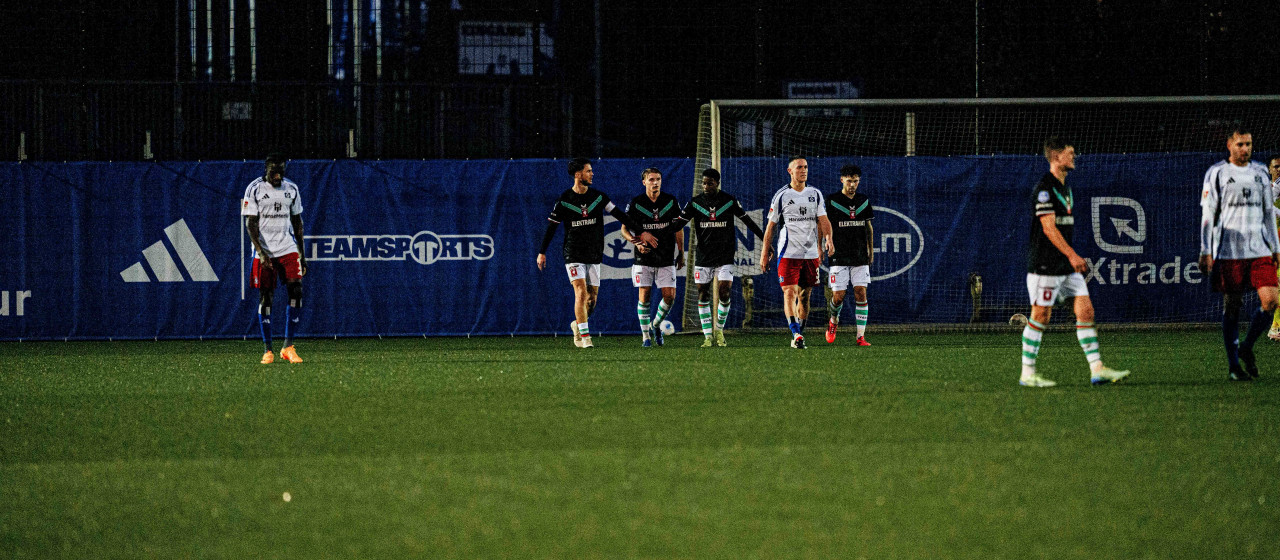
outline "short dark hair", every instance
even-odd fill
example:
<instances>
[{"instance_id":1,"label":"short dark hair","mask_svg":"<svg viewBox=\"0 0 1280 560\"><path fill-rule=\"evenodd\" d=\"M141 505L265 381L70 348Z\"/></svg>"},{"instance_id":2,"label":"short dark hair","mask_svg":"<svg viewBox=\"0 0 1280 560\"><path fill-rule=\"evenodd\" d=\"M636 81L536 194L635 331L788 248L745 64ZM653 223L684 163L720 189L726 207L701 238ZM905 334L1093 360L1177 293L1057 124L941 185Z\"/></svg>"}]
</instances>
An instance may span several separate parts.
<instances>
[{"instance_id":1,"label":"short dark hair","mask_svg":"<svg viewBox=\"0 0 1280 560\"><path fill-rule=\"evenodd\" d=\"M267 155L264 162L267 165L275 164L279 164L283 165L287 163L287 157L282 153L278 152L274 152Z\"/></svg>"},{"instance_id":2,"label":"short dark hair","mask_svg":"<svg viewBox=\"0 0 1280 560\"><path fill-rule=\"evenodd\" d=\"M584 169L588 165L590 165L590 159L579 157L570 160L567 167L568 175L573 176Z\"/></svg>"},{"instance_id":3,"label":"short dark hair","mask_svg":"<svg viewBox=\"0 0 1280 560\"><path fill-rule=\"evenodd\" d=\"M860 177L861 175L861 170L859 166L850 164L849 165L845 165L841 168L840 173L840 177L851 177L855 176Z\"/></svg>"},{"instance_id":4,"label":"short dark hair","mask_svg":"<svg viewBox=\"0 0 1280 560\"><path fill-rule=\"evenodd\" d=\"M803 160L807 159L807 158L801 155L792 155L788 161L788 169L791 165L791 164L798 160Z\"/></svg>"},{"instance_id":5,"label":"short dark hair","mask_svg":"<svg viewBox=\"0 0 1280 560\"><path fill-rule=\"evenodd\" d=\"M1049 159L1052 153L1061 151L1073 146L1073 143L1057 135L1047 137L1043 144L1043 153L1045 158Z\"/></svg>"},{"instance_id":6,"label":"short dark hair","mask_svg":"<svg viewBox=\"0 0 1280 560\"><path fill-rule=\"evenodd\" d=\"M657 174L660 178L663 175L661 171L654 167L650 167L643 170L641 176L642 180L646 178L648 174Z\"/></svg>"},{"instance_id":7,"label":"short dark hair","mask_svg":"<svg viewBox=\"0 0 1280 560\"><path fill-rule=\"evenodd\" d=\"M720 172L714 168L707 168L702 173L702 177L710 178L720 183L721 177Z\"/></svg>"},{"instance_id":8,"label":"short dark hair","mask_svg":"<svg viewBox=\"0 0 1280 560\"><path fill-rule=\"evenodd\" d=\"M1280 160L1280 152L1273 154L1269 159L1268 157L1267 161L1269 165L1272 161Z\"/></svg>"},{"instance_id":9,"label":"short dark hair","mask_svg":"<svg viewBox=\"0 0 1280 560\"><path fill-rule=\"evenodd\" d=\"M1242 126L1239 126L1232 129L1230 133L1225 137L1228 142L1237 135L1250 135L1252 134L1250 130Z\"/></svg>"}]
</instances>

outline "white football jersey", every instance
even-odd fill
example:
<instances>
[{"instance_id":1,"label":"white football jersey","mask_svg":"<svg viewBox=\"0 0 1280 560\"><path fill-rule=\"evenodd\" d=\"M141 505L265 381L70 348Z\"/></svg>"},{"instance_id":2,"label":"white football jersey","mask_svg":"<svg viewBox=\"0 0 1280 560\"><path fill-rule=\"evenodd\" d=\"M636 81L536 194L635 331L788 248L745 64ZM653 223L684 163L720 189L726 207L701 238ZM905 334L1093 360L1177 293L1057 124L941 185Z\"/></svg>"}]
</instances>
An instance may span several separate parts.
<instances>
[{"instance_id":1,"label":"white football jersey","mask_svg":"<svg viewBox=\"0 0 1280 560\"><path fill-rule=\"evenodd\" d=\"M1211 255L1215 259L1250 259L1269 256L1280 251L1280 239L1277 234L1275 200L1269 175L1264 166L1254 161L1245 166L1238 166L1223 160L1211 167L1205 174L1201 200L1202 213L1201 254Z\"/></svg>"},{"instance_id":2,"label":"white football jersey","mask_svg":"<svg viewBox=\"0 0 1280 560\"><path fill-rule=\"evenodd\" d=\"M820 258L819 237L817 218L826 215L826 206L823 194L817 189L807 185L802 191L797 192L788 185L781 189L773 196L769 210L768 221L779 224L779 235L777 249L779 258L812 259Z\"/></svg>"},{"instance_id":3,"label":"white football jersey","mask_svg":"<svg viewBox=\"0 0 1280 560\"><path fill-rule=\"evenodd\" d=\"M275 258L299 251L294 238L291 217L303 213L298 186L285 178L278 189L262 178L258 178L248 185L242 201L241 216L259 216L260 243L269 257Z\"/></svg>"}]
</instances>

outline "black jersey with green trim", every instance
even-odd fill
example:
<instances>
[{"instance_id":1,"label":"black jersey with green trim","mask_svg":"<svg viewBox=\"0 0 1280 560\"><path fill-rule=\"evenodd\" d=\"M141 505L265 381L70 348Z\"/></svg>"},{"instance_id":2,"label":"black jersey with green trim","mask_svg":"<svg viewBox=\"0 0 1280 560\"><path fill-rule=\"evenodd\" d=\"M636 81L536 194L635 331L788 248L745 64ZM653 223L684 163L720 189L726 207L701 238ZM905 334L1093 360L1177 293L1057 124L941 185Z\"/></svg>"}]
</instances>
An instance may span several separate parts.
<instances>
[{"instance_id":1,"label":"black jersey with green trim","mask_svg":"<svg viewBox=\"0 0 1280 560\"><path fill-rule=\"evenodd\" d=\"M714 194L704 193L694 196L684 209L683 217L688 220L697 240L695 266L704 267L716 267L734 263L734 258L737 248L737 240L736 217L745 216L745 211L735 197L718 189Z\"/></svg>"},{"instance_id":2,"label":"black jersey with green trim","mask_svg":"<svg viewBox=\"0 0 1280 560\"><path fill-rule=\"evenodd\" d=\"M851 197L845 196L841 190L827 196L827 215L831 223L836 253L829 258L829 264L837 266L862 266L870 264L870 257L868 253L870 221L874 218L874 211L867 196L858 192Z\"/></svg>"},{"instance_id":3,"label":"black jersey with green trim","mask_svg":"<svg viewBox=\"0 0 1280 560\"><path fill-rule=\"evenodd\" d=\"M1054 276L1068 275L1075 272L1067 256L1060 251L1046 236L1040 220L1042 215L1053 215L1058 230L1069 246L1072 242L1074 219L1072 214L1073 196L1071 189L1067 187L1051 173L1046 173L1032 192L1032 211L1028 258L1028 272L1036 274Z\"/></svg>"},{"instance_id":4,"label":"black jersey with green trim","mask_svg":"<svg viewBox=\"0 0 1280 560\"><path fill-rule=\"evenodd\" d=\"M565 263L598 264L602 262L604 246L604 216L611 203L609 197L599 190L589 188L582 194L578 194L571 188L563 192L556 201L548 219L565 226L563 246Z\"/></svg>"},{"instance_id":5,"label":"black jersey with green trim","mask_svg":"<svg viewBox=\"0 0 1280 560\"><path fill-rule=\"evenodd\" d=\"M646 253L632 250L635 256L635 264L643 266L663 267L673 265L676 251L676 231L659 232L681 216L681 209L677 199L672 194L660 193L656 201L651 200L647 194L642 194L632 199L626 210L627 215L645 230L656 236L658 240L658 246ZM636 236L641 232L631 232Z\"/></svg>"}]
</instances>

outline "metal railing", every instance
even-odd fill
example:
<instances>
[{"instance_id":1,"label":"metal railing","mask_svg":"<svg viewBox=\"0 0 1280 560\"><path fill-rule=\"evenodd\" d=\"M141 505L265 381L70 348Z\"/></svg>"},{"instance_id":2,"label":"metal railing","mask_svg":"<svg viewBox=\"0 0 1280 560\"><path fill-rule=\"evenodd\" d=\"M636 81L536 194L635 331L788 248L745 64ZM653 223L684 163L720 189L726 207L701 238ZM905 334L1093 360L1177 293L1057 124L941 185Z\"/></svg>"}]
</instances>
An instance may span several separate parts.
<instances>
[{"instance_id":1,"label":"metal railing","mask_svg":"<svg viewBox=\"0 0 1280 560\"><path fill-rule=\"evenodd\" d=\"M0 159L67 160L171 160L258 159L270 151L283 151L295 158L330 158L357 157L378 159L556 157L572 152L573 99L569 93L555 86L475 82L440 84L412 83L337 84L333 83L264 83L0 81Z\"/></svg>"}]
</instances>

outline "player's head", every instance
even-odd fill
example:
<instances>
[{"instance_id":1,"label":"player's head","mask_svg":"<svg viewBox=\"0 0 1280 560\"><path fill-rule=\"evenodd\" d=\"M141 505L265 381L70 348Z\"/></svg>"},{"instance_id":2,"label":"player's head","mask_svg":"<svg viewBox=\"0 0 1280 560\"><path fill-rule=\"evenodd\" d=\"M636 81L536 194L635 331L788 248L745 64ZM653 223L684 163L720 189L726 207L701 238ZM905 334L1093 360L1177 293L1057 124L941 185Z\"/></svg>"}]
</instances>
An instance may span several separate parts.
<instances>
[{"instance_id":1,"label":"player's head","mask_svg":"<svg viewBox=\"0 0 1280 560\"><path fill-rule=\"evenodd\" d=\"M650 195L655 195L661 191L662 173L656 168L649 167L642 171L642 183L646 189L646 193Z\"/></svg>"},{"instance_id":2,"label":"player's head","mask_svg":"<svg viewBox=\"0 0 1280 560\"><path fill-rule=\"evenodd\" d=\"M265 180L277 188L281 185L286 168L287 162L287 158L283 154L276 152L268 155L265 160L265 169L264 176Z\"/></svg>"},{"instance_id":3,"label":"player's head","mask_svg":"<svg viewBox=\"0 0 1280 560\"><path fill-rule=\"evenodd\" d=\"M1227 142L1230 161L1237 165L1245 165L1250 161L1252 152L1253 142L1252 135L1250 131L1242 127L1237 127L1227 137Z\"/></svg>"},{"instance_id":4,"label":"player's head","mask_svg":"<svg viewBox=\"0 0 1280 560\"><path fill-rule=\"evenodd\" d=\"M847 196L852 196L856 191L860 183L861 169L855 165L849 164L843 166L840 171L841 182L842 186L842 192Z\"/></svg>"},{"instance_id":5,"label":"player's head","mask_svg":"<svg viewBox=\"0 0 1280 560\"><path fill-rule=\"evenodd\" d=\"M791 175L793 184L805 184L807 181L807 176L809 167L806 159L801 156L794 156L789 160L788 167L788 173Z\"/></svg>"},{"instance_id":6,"label":"player's head","mask_svg":"<svg viewBox=\"0 0 1280 560\"><path fill-rule=\"evenodd\" d=\"M593 171L589 160L585 158L573 158L569 163L567 169L569 175L573 177L576 183L580 183L586 186L592 186Z\"/></svg>"},{"instance_id":7,"label":"player's head","mask_svg":"<svg viewBox=\"0 0 1280 560\"><path fill-rule=\"evenodd\" d=\"M1268 168L1272 181L1275 181L1280 178L1280 152L1270 158Z\"/></svg>"},{"instance_id":8,"label":"player's head","mask_svg":"<svg viewBox=\"0 0 1280 560\"><path fill-rule=\"evenodd\" d=\"M1075 169L1075 149L1072 143L1056 135L1048 138L1044 141L1043 148L1043 152L1044 156L1052 168L1059 168L1065 171L1071 171Z\"/></svg>"},{"instance_id":9,"label":"player's head","mask_svg":"<svg viewBox=\"0 0 1280 560\"><path fill-rule=\"evenodd\" d=\"M719 171L713 168L707 168L702 173L702 185L704 192L713 193L718 192L720 185L721 175Z\"/></svg>"}]
</instances>

